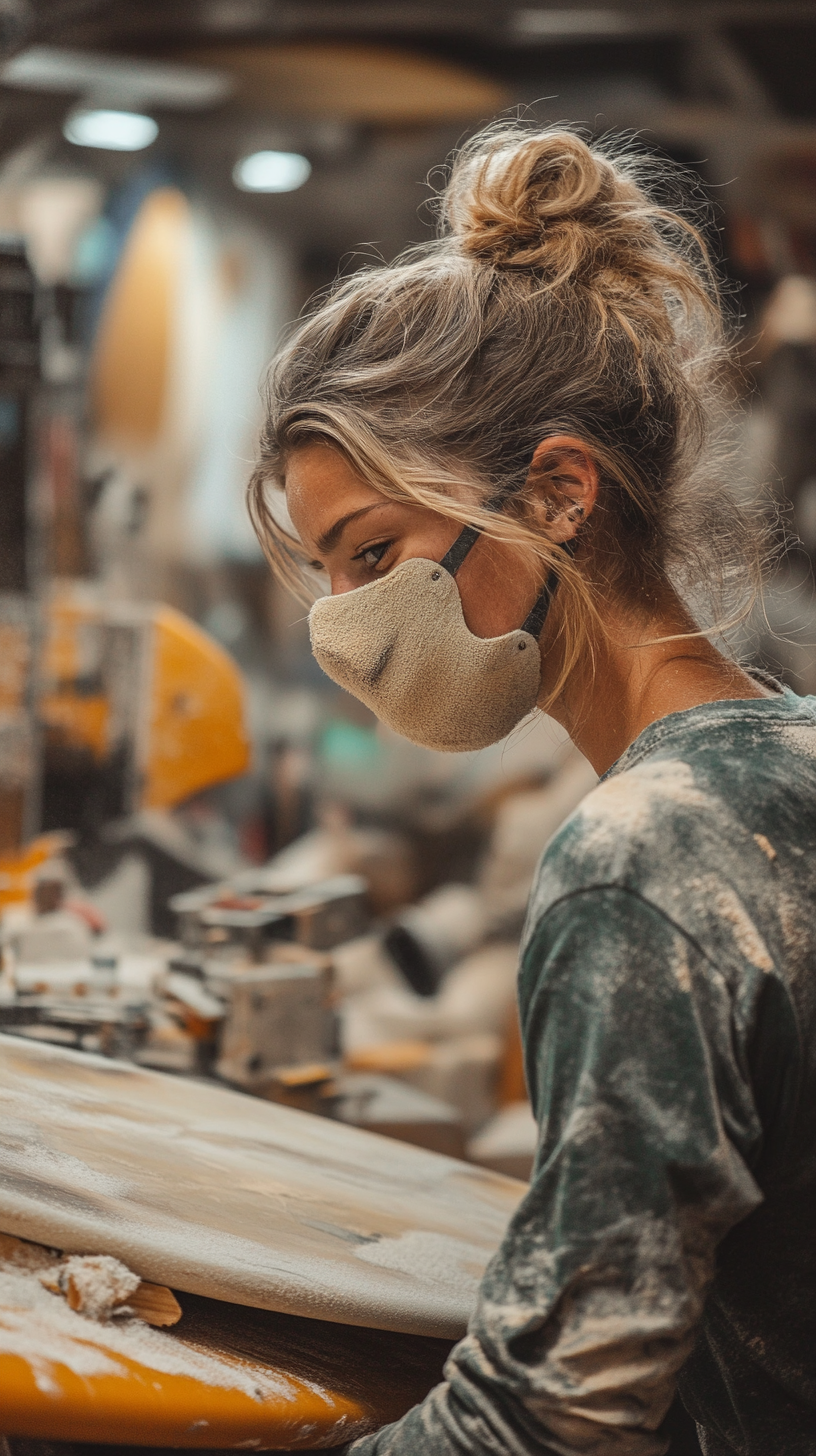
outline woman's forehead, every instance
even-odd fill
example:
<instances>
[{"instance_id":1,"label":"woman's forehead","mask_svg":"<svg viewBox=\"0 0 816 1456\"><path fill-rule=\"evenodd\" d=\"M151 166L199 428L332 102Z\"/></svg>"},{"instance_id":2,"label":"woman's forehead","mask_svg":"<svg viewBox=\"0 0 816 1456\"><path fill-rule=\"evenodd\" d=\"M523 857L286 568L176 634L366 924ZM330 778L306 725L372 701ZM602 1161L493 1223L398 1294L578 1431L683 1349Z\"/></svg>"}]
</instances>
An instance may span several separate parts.
<instances>
[{"instance_id":1,"label":"woman's forehead","mask_svg":"<svg viewBox=\"0 0 816 1456\"><path fill-rule=\"evenodd\" d=\"M347 517L379 506L383 507L395 504L359 476L339 452L320 444L306 445L293 452L287 462L284 486L289 514L302 541L317 548L326 537L333 535L338 524Z\"/></svg>"},{"instance_id":2,"label":"woman's forehead","mask_svg":"<svg viewBox=\"0 0 816 1456\"><path fill-rule=\"evenodd\" d=\"M284 487L290 511L305 503L313 510L338 507L348 509L348 501L353 495L355 502L363 504L385 499L380 492L363 479L340 453L328 446L316 443L301 447L291 453L287 461L284 478Z\"/></svg>"},{"instance_id":3,"label":"woman's forehead","mask_svg":"<svg viewBox=\"0 0 816 1456\"><path fill-rule=\"evenodd\" d=\"M316 497L324 492L333 493L359 488L372 493L373 488L365 482L342 453L328 444L318 441L313 441L297 447L287 457L284 474L284 488L288 498L305 493Z\"/></svg>"}]
</instances>

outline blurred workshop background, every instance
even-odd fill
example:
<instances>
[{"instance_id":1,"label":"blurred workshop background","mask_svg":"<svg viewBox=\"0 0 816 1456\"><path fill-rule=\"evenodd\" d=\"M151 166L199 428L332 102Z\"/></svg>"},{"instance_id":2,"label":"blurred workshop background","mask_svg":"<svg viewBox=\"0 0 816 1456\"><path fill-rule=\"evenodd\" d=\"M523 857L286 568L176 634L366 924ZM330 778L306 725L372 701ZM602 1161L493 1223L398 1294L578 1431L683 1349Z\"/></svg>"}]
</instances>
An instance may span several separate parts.
<instances>
[{"instance_id":1,"label":"blurred workshop background","mask_svg":"<svg viewBox=\"0 0 816 1456\"><path fill-rule=\"evenodd\" d=\"M527 891L543 844L595 780L554 723L540 717L484 753L452 756L417 749L388 732L322 675L310 655L304 609L271 579L243 508L261 412L259 382L282 329L335 276L432 234L431 196L448 153L481 122L506 112L583 124L594 134L624 130L693 170L712 202L711 237L740 312L747 370L733 421L739 491L774 504L789 539L743 648L801 691L816 691L816 125L816 5L808 0L591 0L590 5L499 0L0 0L0 940L0 1028L233 1085L526 1176L534 1147L514 1014L515 958Z\"/></svg>"}]
</instances>

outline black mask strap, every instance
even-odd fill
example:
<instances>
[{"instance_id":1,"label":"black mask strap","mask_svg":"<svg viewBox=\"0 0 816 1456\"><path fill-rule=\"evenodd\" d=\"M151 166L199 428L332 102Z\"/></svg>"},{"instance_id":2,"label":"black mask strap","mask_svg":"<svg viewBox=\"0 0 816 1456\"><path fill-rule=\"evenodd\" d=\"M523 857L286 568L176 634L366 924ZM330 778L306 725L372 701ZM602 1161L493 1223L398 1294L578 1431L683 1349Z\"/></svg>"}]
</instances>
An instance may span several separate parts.
<instances>
[{"instance_id":1,"label":"black mask strap","mask_svg":"<svg viewBox=\"0 0 816 1456\"><path fill-rule=\"evenodd\" d=\"M550 571L543 588L533 606L521 629L531 635L538 641L544 625L556 590L559 582L559 572L555 566ZM559 544L561 549L569 556L573 557L578 544L577 537Z\"/></svg>"},{"instance_id":2,"label":"black mask strap","mask_svg":"<svg viewBox=\"0 0 816 1456\"><path fill-rule=\"evenodd\" d=\"M550 571L543 587L521 629L538 640L543 629L559 580L559 572L555 566ZM481 534L477 528L467 525L463 529L439 564L454 578ZM577 537L560 544L560 548L570 557L574 556L578 544Z\"/></svg>"},{"instance_id":3,"label":"black mask strap","mask_svg":"<svg viewBox=\"0 0 816 1456\"><path fill-rule=\"evenodd\" d=\"M461 566L481 533L477 528L469 525L464 528L440 563L443 568L455 577ZM486 509L492 512L497 512L501 510L509 494L505 491L496 494L486 504Z\"/></svg>"},{"instance_id":4,"label":"black mask strap","mask_svg":"<svg viewBox=\"0 0 816 1456\"><path fill-rule=\"evenodd\" d=\"M455 577L470 551L481 534L475 527L469 525L464 527L440 563L445 570Z\"/></svg>"}]
</instances>

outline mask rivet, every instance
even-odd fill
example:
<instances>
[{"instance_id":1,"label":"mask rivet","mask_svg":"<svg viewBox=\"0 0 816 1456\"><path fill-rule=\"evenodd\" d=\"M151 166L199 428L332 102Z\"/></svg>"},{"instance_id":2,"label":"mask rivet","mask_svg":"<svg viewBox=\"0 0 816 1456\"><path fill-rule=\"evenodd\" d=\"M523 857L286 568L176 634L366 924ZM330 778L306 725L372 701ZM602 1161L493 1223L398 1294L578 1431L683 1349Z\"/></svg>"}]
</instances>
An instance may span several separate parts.
<instances>
[{"instance_id":1,"label":"mask rivet","mask_svg":"<svg viewBox=\"0 0 816 1456\"><path fill-rule=\"evenodd\" d=\"M431 575L431 581L438 581L441 576L441 572L437 571L433 571Z\"/></svg>"}]
</instances>

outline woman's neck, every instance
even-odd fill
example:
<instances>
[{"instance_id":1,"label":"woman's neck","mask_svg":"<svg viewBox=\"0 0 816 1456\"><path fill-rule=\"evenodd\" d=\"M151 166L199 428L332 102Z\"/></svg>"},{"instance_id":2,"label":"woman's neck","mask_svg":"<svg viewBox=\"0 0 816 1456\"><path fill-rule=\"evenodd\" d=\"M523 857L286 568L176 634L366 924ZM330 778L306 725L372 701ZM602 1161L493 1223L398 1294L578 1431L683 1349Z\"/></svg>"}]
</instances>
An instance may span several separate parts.
<instances>
[{"instance_id":1,"label":"woman's neck","mask_svg":"<svg viewBox=\"0 0 816 1456\"><path fill-rule=\"evenodd\" d=\"M770 695L736 664L726 658L704 637L678 638L678 634L697 631L696 625L675 594L668 591L653 614L639 614L614 601L605 603L603 613L604 629L588 641L557 702L547 708L600 775L605 772L647 726L667 715L713 701L758 698Z\"/></svg>"}]
</instances>

